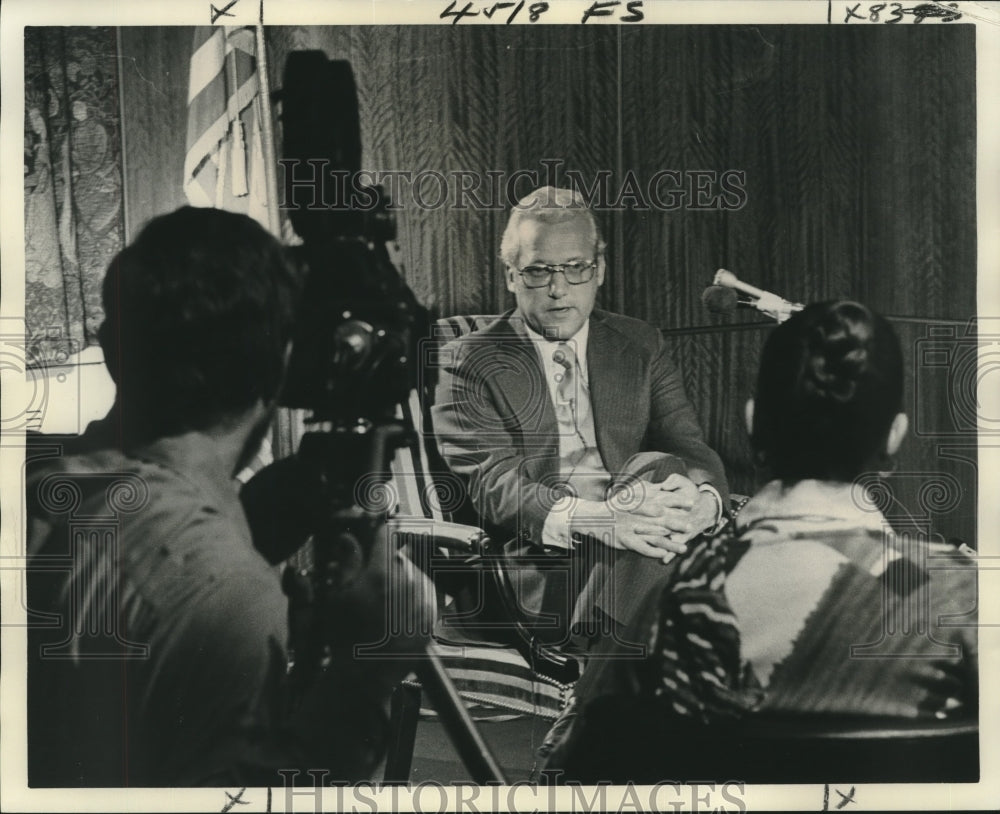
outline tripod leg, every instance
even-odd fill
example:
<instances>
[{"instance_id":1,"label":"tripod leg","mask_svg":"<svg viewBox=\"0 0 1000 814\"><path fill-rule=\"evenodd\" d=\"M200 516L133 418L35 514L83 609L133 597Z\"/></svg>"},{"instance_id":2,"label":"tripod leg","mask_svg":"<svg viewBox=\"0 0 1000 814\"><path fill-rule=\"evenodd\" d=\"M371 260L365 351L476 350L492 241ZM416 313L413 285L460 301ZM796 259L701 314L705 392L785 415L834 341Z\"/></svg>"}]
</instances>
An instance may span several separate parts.
<instances>
[{"instance_id":1,"label":"tripod leg","mask_svg":"<svg viewBox=\"0 0 1000 814\"><path fill-rule=\"evenodd\" d=\"M437 654L429 647L418 668L418 675L451 740L463 762L477 784L495 783L508 784L503 773L470 716Z\"/></svg>"},{"instance_id":2,"label":"tripod leg","mask_svg":"<svg viewBox=\"0 0 1000 814\"><path fill-rule=\"evenodd\" d=\"M404 680L394 689L391 700L390 723L390 740L387 752L383 780L387 783L406 783L410 776L417 729L422 691L420 684L410 680Z\"/></svg>"}]
</instances>

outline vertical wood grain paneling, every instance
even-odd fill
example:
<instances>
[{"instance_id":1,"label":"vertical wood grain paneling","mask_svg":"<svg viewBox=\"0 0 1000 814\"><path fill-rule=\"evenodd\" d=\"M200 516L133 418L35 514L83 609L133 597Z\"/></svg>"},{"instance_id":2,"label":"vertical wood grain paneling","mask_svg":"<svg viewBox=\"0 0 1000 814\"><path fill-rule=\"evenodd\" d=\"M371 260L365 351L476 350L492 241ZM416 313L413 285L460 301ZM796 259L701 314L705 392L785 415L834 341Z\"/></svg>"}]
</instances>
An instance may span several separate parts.
<instances>
[{"instance_id":1,"label":"vertical wood grain paneling","mask_svg":"<svg viewBox=\"0 0 1000 814\"><path fill-rule=\"evenodd\" d=\"M173 210L187 203L183 190L183 167L187 127L186 99L193 32L191 27L130 27L121 29L120 48L125 163L125 199L128 210L129 241L150 218Z\"/></svg>"},{"instance_id":2,"label":"vertical wood grain paneling","mask_svg":"<svg viewBox=\"0 0 1000 814\"><path fill-rule=\"evenodd\" d=\"M601 304L670 329L693 329L671 339L709 440L721 451L736 489L752 489L753 470L742 424L742 405L751 390L765 329L715 330L698 297L718 266L726 266L759 285L801 301L853 296L888 314L965 320L975 314L975 30L967 26L927 25L905 27L678 26L344 27L270 28L272 87L279 88L285 56L294 48L317 48L352 63L359 88L365 169L419 172L542 170L542 159L560 159L591 183L600 170L611 170L613 191L631 169L643 185L657 170L744 170L747 202L740 210L599 211L613 280L601 294ZM132 224L184 202L180 189L190 29L126 29L122 36L128 197ZM496 256L507 212L494 209L414 206L406 193L398 223L403 273L420 299L440 314L500 312L511 305ZM951 473L964 490L959 507L937 517L946 533L974 538L975 464L952 459L937 435L910 438L900 458L901 470ZM946 388L917 390L910 373L908 408L922 410L932 425L947 423L951 403ZM927 328L900 323L899 329L911 366Z\"/></svg>"}]
</instances>

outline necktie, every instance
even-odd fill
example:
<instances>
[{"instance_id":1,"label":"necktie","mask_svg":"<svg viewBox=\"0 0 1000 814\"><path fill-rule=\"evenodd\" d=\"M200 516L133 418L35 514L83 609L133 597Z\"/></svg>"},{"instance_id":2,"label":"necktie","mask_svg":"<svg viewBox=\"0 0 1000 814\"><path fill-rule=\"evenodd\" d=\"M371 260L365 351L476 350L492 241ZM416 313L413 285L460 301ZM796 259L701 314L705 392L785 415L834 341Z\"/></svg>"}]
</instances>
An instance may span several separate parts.
<instances>
[{"instance_id":1,"label":"necktie","mask_svg":"<svg viewBox=\"0 0 1000 814\"><path fill-rule=\"evenodd\" d=\"M562 403L575 403L576 397L575 387L576 356L570 345L562 341L553 353L553 360L563 367L563 372L556 374L558 401Z\"/></svg>"},{"instance_id":2,"label":"necktie","mask_svg":"<svg viewBox=\"0 0 1000 814\"><path fill-rule=\"evenodd\" d=\"M587 449L589 445L581 432L578 420L578 395L579 386L576 374L578 369L576 356L572 347L565 342L561 342L553 353L553 360L563 368L563 372L555 374L557 385L557 402L556 406L557 420L578 438L583 450Z\"/></svg>"},{"instance_id":3,"label":"necktie","mask_svg":"<svg viewBox=\"0 0 1000 814\"><path fill-rule=\"evenodd\" d=\"M575 351L570 344L562 342L554 349L552 357L559 367L555 374L556 387L555 400L555 413L560 432L560 473L576 495L594 500L603 500L605 488L609 479L594 440L587 441L588 436L593 438L594 428L589 416L589 397Z\"/></svg>"}]
</instances>

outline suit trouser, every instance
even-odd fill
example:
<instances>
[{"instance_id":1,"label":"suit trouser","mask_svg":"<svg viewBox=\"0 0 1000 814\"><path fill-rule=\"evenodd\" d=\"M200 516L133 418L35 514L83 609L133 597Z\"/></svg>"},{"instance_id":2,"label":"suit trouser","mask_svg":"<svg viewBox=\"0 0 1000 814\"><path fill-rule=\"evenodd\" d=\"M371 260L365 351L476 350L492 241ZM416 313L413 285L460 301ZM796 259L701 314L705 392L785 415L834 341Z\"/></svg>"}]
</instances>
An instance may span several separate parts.
<instances>
[{"instance_id":1,"label":"suit trouser","mask_svg":"<svg viewBox=\"0 0 1000 814\"><path fill-rule=\"evenodd\" d=\"M538 546L512 541L505 546L511 582L523 611L539 615L535 626L536 635L548 642L561 643L571 636L588 647L601 639L620 639L621 632L635 617L651 593L657 593L674 572L674 566L625 550L613 548L587 536L567 552L547 553ZM615 479L622 486L628 479L659 483L672 473L683 471L683 462L674 456L657 452L644 452L631 456Z\"/></svg>"},{"instance_id":2,"label":"suit trouser","mask_svg":"<svg viewBox=\"0 0 1000 814\"><path fill-rule=\"evenodd\" d=\"M597 641L617 642L631 652L635 643L624 641L624 632L646 605L651 595L657 595L674 577L676 559L667 564L630 551L612 549L596 540L586 539L569 552L557 554L545 554L530 546L508 546L507 551L508 569L521 609L530 617L535 616L533 631L544 641L556 644L572 640L590 649Z\"/></svg>"}]
</instances>

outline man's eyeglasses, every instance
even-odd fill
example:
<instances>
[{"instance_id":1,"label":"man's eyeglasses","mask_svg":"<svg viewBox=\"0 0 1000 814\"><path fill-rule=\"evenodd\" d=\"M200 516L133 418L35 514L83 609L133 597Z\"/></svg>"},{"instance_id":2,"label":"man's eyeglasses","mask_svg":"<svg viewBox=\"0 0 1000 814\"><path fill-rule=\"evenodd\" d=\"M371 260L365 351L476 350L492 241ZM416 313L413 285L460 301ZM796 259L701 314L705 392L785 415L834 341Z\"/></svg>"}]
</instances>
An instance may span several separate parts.
<instances>
[{"instance_id":1,"label":"man's eyeglasses","mask_svg":"<svg viewBox=\"0 0 1000 814\"><path fill-rule=\"evenodd\" d=\"M564 264L540 264L530 265L518 271L521 276L526 288L542 288L550 285L554 273L562 272L567 282L572 285L579 285L589 282L593 279L597 265L596 261L576 262Z\"/></svg>"}]
</instances>

